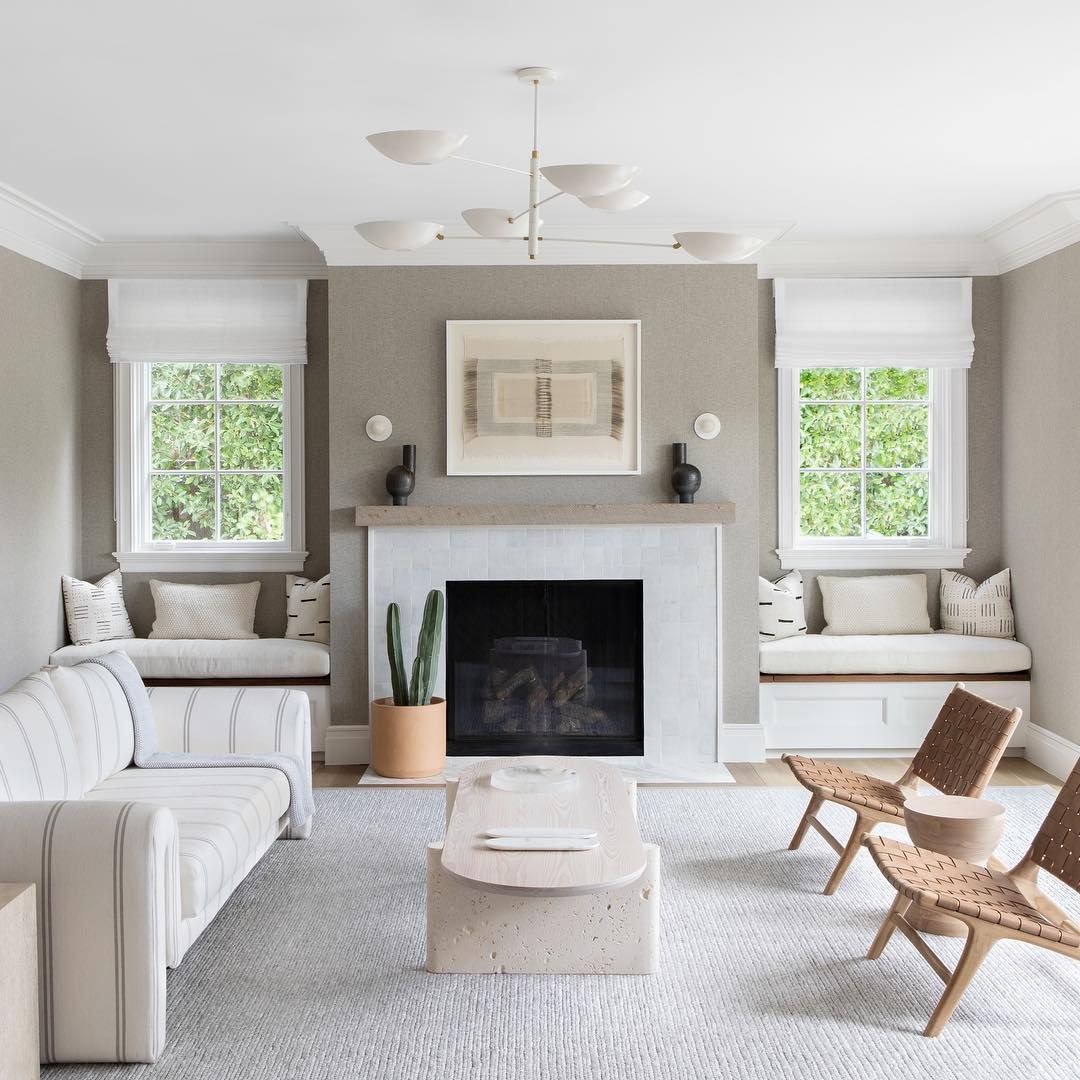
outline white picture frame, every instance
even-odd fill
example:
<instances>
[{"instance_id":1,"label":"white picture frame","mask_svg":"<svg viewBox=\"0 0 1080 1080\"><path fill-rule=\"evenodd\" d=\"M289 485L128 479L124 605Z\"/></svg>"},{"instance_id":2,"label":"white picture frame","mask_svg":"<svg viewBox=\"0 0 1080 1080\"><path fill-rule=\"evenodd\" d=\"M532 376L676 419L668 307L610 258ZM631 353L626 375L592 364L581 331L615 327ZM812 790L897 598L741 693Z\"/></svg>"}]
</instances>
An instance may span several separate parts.
<instances>
[{"instance_id":1,"label":"white picture frame","mask_svg":"<svg viewBox=\"0 0 1080 1080\"><path fill-rule=\"evenodd\" d=\"M446 404L447 476L533 475L641 475L641 403L640 320L618 320L448 320L446 326Z\"/></svg>"}]
</instances>

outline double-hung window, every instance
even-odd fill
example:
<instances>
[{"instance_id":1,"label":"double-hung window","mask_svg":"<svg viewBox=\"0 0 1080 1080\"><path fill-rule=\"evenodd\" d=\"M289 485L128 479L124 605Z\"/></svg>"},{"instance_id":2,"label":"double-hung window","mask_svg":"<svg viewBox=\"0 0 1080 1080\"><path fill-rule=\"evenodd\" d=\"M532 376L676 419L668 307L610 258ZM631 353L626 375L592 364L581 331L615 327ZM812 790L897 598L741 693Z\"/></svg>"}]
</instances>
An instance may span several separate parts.
<instances>
[{"instance_id":1,"label":"double-hung window","mask_svg":"<svg viewBox=\"0 0 1080 1080\"><path fill-rule=\"evenodd\" d=\"M776 281L778 394L779 548L782 567L818 569L961 566L966 555L966 381L972 353L969 279L878 279L847 281L821 280Z\"/></svg>"},{"instance_id":2,"label":"double-hung window","mask_svg":"<svg viewBox=\"0 0 1080 1080\"><path fill-rule=\"evenodd\" d=\"M156 571L185 570L300 570L304 560L303 483L303 362L306 358L306 282L144 281L110 282L109 352L114 362L115 397L117 557L122 569Z\"/></svg>"}]
</instances>

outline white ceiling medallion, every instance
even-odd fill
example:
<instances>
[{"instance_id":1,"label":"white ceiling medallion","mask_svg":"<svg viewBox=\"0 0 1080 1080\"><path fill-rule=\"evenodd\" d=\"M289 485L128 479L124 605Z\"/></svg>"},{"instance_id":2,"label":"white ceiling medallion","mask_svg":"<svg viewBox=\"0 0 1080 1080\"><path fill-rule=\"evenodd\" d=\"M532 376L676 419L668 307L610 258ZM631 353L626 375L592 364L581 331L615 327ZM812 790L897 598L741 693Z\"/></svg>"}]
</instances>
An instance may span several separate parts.
<instances>
[{"instance_id":1,"label":"white ceiling medallion","mask_svg":"<svg viewBox=\"0 0 1080 1080\"><path fill-rule=\"evenodd\" d=\"M478 238L526 241L528 259L537 260L543 243L575 243L680 249L702 262L725 263L743 261L760 250L769 240L753 236L728 233L694 231L675 233L672 244L566 236L540 236L539 206L562 196L574 197L589 208L617 213L641 206L650 196L630 186L639 172L638 166L620 163L584 163L541 166L539 146L539 87L556 79L554 70L531 66L516 71L517 79L533 88L533 136L528 170L508 169L528 176L528 201L524 210L485 207L463 210L462 217ZM449 158L501 169L509 167L456 155L468 136L455 132L435 130L384 131L367 136L372 146L389 159L409 165L431 165ZM426 221L375 221L356 224L356 232L368 242L387 251L413 251L437 239L445 239L442 226ZM556 190L541 195L541 178Z\"/></svg>"}]
</instances>

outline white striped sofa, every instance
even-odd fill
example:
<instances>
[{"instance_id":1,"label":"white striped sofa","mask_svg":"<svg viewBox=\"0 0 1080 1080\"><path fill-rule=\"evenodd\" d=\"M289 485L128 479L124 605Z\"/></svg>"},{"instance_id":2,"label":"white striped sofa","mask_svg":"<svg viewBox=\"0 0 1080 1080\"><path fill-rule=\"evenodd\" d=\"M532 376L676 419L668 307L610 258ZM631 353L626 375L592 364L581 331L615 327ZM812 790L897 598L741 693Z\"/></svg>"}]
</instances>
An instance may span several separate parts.
<instances>
[{"instance_id":1,"label":"white striped sofa","mask_svg":"<svg viewBox=\"0 0 1080 1080\"><path fill-rule=\"evenodd\" d=\"M166 770L133 768L134 735L130 713L118 682L100 665L42 669L0 696L0 881L36 883L38 895L42 1062L154 1062L165 1039L166 967L174 967L252 867L279 836L307 836L311 825L292 831L288 823L289 787L281 770L256 768ZM310 770L310 717L306 695L286 688L155 688L151 694L160 750L209 754L281 751L294 755Z\"/></svg>"}]
</instances>

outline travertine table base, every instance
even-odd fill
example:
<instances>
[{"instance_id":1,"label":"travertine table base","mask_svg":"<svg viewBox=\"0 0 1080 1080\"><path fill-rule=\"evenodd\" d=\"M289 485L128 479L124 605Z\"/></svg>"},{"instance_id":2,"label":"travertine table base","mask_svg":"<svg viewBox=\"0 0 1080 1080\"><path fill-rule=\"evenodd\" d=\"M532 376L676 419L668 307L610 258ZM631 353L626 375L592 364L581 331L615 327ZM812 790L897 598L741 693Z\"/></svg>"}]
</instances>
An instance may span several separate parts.
<instances>
[{"instance_id":1,"label":"travertine table base","mask_svg":"<svg viewBox=\"0 0 1080 1080\"><path fill-rule=\"evenodd\" d=\"M36 886L32 884L6 884L0 884L0 1078L7 1080L35 1080L39 1075L38 954Z\"/></svg>"}]
</instances>

